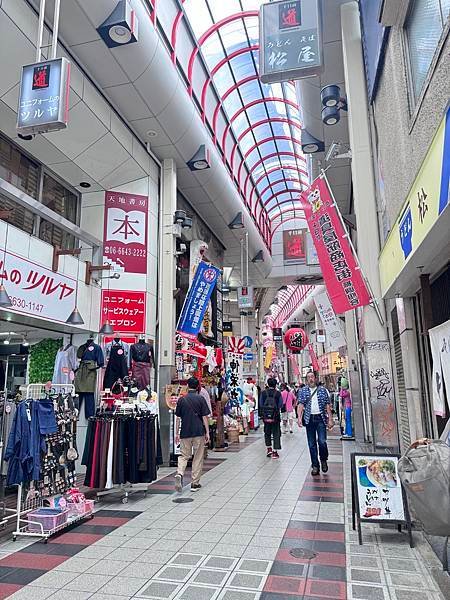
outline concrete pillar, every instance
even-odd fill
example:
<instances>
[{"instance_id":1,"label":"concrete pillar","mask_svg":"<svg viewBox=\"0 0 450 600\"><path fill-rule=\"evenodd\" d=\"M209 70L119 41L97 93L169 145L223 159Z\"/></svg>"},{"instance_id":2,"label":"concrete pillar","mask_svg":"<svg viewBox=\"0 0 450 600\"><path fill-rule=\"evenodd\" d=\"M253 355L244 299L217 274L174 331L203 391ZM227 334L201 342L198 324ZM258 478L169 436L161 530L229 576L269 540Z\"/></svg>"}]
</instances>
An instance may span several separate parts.
<instances>
[{"instance_id":1,"label":"concrete pillar","mask_svg":"<svg viewBox=\"0 0 450 600\"><path fill-rule=\"evenodd\" d=\"M164 464L168 464L170 452L170 436L171 416L165 402L165 386L171 383L175 368L175 342L174 338L176 313L175 309L176 305L173 293L176 281L176 239L173 233L173 218L177 205L177 179L175 161L167 158L163 163L161 176L162 180L160 215L160 243L159 266L159 377L160 419L161 441L163 453Z\"/></svg>"},{"instance_id":2,"label":"concrete pillar","mask_svg":"<svg viewBox=\"0 0 450 600\"><path fill-rule=\"evenodd\" d=\"M371 286L374 297L377 301L383 320L386 321L384 305L381 296L381 290L378 266L378 258L380 250L375 183L372 156L367 90L363 55L359 8L357 1L352 1L341 6L341 18L344 70L348 105L349 138L352 155L352 177L356 218L358 255L364 272ZM398 439L393 380L393 376L387 330L380 321L373 307L367 306L362 311L359 341L364 354L363 361L366 371L366 393L370 399L374 440L375 446L386 447L395 447Z\"/></svg>"}]
</instances>

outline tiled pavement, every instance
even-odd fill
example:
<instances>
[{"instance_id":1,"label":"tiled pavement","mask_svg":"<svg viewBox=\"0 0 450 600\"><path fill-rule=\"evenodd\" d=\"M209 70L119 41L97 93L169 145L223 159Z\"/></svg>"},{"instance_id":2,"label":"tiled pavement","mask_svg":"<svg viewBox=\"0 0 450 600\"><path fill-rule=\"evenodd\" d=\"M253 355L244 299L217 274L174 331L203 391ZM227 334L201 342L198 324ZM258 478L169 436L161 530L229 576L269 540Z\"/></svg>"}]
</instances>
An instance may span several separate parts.
<instances>
[{"instance_id":1,"label":"tiled pavement","mask_svg":"<svg viewBox=\"0 0 450 600\"><path fill-rule=\"evenodd\" d=\"M414 534L419 548L411 550L401 533L363 524L364 546L359 546L349 518L345 519L344 508L349 506L348 486L344 502L343 471L347 472L342 455L342 444L336 437L330 440L330 472L318 478L311 478L304 432L297 432L283 437L283 451L280 461L267 460L261 438L240 452L211 455L218 463L203 477L204 488L195 494L191 504L174 504L164 492L143 498L139 493L125 506L116 503L104 506L94 519L48 542L29 545L21 541L0 546L0 598L28 599L113 600L139 599L166 600L346 600L443 600L432 577L433 555L419 534ZM314 558L295 558L296 550L312 551Z\"/></svg>"}]
</instances>

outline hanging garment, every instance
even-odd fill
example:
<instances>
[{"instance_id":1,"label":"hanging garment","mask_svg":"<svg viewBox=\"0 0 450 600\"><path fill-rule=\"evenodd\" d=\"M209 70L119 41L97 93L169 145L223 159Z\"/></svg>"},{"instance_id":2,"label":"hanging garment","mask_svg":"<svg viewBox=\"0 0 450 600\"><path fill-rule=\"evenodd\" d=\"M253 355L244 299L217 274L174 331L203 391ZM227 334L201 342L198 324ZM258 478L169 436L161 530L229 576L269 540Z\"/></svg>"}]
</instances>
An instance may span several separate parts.
<instances>
[{"instance_id":1,"label":"hanging garment","mask_svg":"<svg viewBox=\"0 0 450 600\"><path fill-rule=\"evenodd\" d=\"M143 341L133 344L130 348L130 354L132 362L132 370L133 378L135 379L140 390L144 389L148 385L150 384L151 374L151 367L154 366L154 354L153 345L147 343Z\"/></svg>"},{"instance_id":2,"label":"hanging garment","mask_svg":"<svg viewBox=\"0 0 450 600\"><path fill-rule=\"evenodd\" d=\"M78 369L75 375L75 387L77 393L95 393L97 385L97 369L104 366L104 357L103 352L100 346L90 340L79 347L77 352L77 356L81 361Z\"/></svg>"},{"instance_id":3,"label":"hanging garment","mask_svg":"<svg viewBox=\"0 0 450 600\"><path fill-rule=\"evenodd\" d=\"M124 342L113 340L112 344L107 354L109 357L104 377L103 385L103 389L111 389L114 383L119 380L123 380L128 374L128 367L126 350Z\"/></svg>"},{"instance_id":4,"label":"hanging garment","mask_svg":"<svg viewBox=\"0 0 450 600\"><path fill-rule=\"evenodd\" d=\"M64 348L60 348L57 353L52 381L53 384L58 384L67 385L73 383L74 373L77 367L77 360L75 347L70 344Z\"/></svg>"},{"instance_id":5,"label":"hanging garment","mask_svg":"<svg viewBox=\"0 0 450 600\"><path fill-rule=\"evenodd\" d=\"M114 437L114 419L111 422L111 427L109 440L107 460L107 467L106 482L105 489L111 489L113 486L113 459Z\"/></svg>"},{"instance_id":6,"label":"hanging garment","mask_svg":"<svg viewBox=\"0 0 450 600\"><path fill-rule=\"evenodd\" d=\"M140 390L142 390L149 386L151 381L151 364L148 362L133 362L132 370L132 374Z\"/></svg>"}]
</instances>

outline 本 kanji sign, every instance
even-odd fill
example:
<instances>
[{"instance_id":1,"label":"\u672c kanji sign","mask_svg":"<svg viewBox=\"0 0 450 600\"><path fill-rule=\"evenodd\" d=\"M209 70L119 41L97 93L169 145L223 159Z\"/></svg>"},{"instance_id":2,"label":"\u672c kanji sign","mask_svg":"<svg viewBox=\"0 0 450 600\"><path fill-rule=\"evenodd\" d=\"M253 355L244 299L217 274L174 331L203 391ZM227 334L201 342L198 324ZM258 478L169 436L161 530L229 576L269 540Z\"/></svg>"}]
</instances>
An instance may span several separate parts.
<instances>
[{"instance_id":1,"label":"\u672c kanji sign","mask_svg":"<svg viewBox=\"0 0 450 600\"><path fill-rule=\"evenodd\" d=\"M323 65L322 36L319 0L284 0L276 2L262 4L260 12L260 78L265 83L272 83L292 80L317 74L321 71Z\"/></svg>"},{"instance_id":2,"label":"\u672c kanji sign","mask_svg":"<svg viewBox=\"0 0 450 600\"><path fill-rule=\"evenodd\" d=\"M115 331L128 334L141 334L146 331L145 321L146 313L146 307L145 292L124 290L102 290L101 322L109 321Z\"/></svg>"},{"instance_id":3,"label":"\u672c kanji sign","mask_svg":"<svg viewBox=\"0 0 450 600\"><path fill-rule=\"evenodd\" d=\"M147 196L129 194L127 193L106 191L105 196L104 239L104 257L114 265L117 272L147 274L147 236L148 208L149 200Z\"/></svg>"},{"instance_id":4,"label":"\u672c kanji sign","mask_svg":"<svg viewBox=\"0 0 450 600\"><path fill-rule=\"evenodd\" d=\"M220 274L220 270L213 266L201 261L197 268L191 285L188 294L184 303L177 327L177 331L193 336L198 336L209 301Z\"/></svg>"},{"instance_id":5,"label":"\u672c kanji sign","mask_svg":"<svg viewBox=\"0 0 450 600\"><path fill-rule=\"evenodd\" d=\"M319 177L312 184L301 196L302 205L318 256L326 288L335 312L339 314L370 303L370 296L360 268L351 248L347 235L325 178Z\"/></svg>"},{"instance_id":6,"label":"\u672c kanji sign","mask_svg":"<svg viewBox=\"0 0 450 600\"><path fill-rule=\"evenodd\" d=\"M53 271L12 253L6 252L5 258L0 258L0 280L4 285L13 306L7 309L14 312L65 323L75 306L75 299L76 281L66 276L55 273Z\"/></svg>"},{"instance_id":7,"label":"\u672c kanji sign","mask_svg":"<svg viewBox=\"0 0 450 600\"><path fill-rule=\"evenodd\" d=\"M27 134L44 133L59 130L67 127L69 108L70 74L70 62L63 57L49 61L23 66L20 84L17 120L17 129L20 134Z\"/></svg>"}]
</instances>

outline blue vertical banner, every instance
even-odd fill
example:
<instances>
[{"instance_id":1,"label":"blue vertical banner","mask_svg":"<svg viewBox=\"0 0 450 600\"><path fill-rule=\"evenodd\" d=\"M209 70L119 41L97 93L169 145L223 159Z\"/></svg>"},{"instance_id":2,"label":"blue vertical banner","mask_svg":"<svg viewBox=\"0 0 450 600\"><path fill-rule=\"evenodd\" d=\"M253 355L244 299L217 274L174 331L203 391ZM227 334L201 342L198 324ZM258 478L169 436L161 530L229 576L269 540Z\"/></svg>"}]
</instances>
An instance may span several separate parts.
<instances>
[{"instance_id":1,"label":"blue vertical banner","mask_svg":"<svg viewBox=\"0 0 450 600\"><path fill-rule=\"evenodd\" d=\"M177 331L189 336L196 337L200 330L209 301L220 274L220 269L201 261L197 268L195 275L184 303L177 327Z\"/></svg>"}]
</instances>

